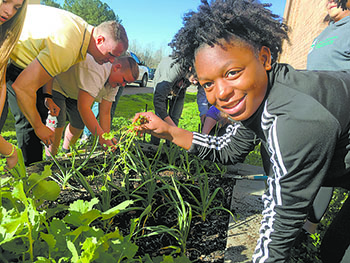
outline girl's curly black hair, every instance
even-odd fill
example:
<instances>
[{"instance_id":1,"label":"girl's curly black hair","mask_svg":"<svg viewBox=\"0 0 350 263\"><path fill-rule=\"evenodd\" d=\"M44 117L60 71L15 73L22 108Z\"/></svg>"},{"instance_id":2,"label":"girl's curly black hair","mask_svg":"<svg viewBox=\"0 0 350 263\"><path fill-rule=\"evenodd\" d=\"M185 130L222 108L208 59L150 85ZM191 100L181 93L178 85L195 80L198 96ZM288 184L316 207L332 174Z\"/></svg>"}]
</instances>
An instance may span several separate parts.
<instances>
[{"instance_id":1,"label":"girl's curly black hair","mask_svg":"<svg viewBox=\"0 0 350 263\"><path fill-rule=\"evenodd\" d=\"M202 45L205 44L212 46L216 43L220 45L219 40L224 39L228 41L234 38L242 40L253 47L255 51L266 45L271 51L272 55L272 59L276 59L281 51L282 41L285 39L289 41L288 34L289 29L287 25L283 23L281 18L273 13L265 7L271 7L271 4L262 4L254 0L213 0L209 4L207 0L201 0L201 4L198 8L197 12L191 11L185 14L183 20L184 25L177 33L169 45L173 50L172 55L177 62L181 62L187 69L193 65L196 50Z\"/></svg>"},{"instance_id":2,"label":"girl's curly black hair","mask_svg":"<svg viewBox=\"0 0 350 263\"><path fill-rule=\"evenodd\" d=\"M340 5L343 10L347 9L346 4L349 0L335 0L334 2L338 4L338 8Z\"/></svg>"}]
</instances>

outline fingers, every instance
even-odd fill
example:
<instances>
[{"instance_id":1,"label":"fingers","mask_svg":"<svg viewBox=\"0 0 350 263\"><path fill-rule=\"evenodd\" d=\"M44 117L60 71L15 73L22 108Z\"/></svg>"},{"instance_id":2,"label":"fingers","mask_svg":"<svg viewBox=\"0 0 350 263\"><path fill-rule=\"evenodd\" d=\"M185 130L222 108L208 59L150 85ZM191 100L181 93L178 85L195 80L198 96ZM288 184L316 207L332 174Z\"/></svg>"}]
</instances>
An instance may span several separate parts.
<instances>
[{"instance_id":1,"label":"fingers","mask_svg":"<svg viewBox=\"0 0 350 263\"><path fill-rule=\"evenodd\" d=\"M53 109L49 111L49 114L53 116L56 116L56 118L59 114L60 109L58 108L53 108Z\"/></svg>"},{"instance_id":2,"label":"fingers","mask_svg":"<svg viewBox=\"0 0 350 263\"><path fill-rule=\"evenodd\" d=\"M45 145L47 147L51 145L52 144L52 140L48 139L46 140L42 140L41 143Z\"/></svg>"}]
</instances>

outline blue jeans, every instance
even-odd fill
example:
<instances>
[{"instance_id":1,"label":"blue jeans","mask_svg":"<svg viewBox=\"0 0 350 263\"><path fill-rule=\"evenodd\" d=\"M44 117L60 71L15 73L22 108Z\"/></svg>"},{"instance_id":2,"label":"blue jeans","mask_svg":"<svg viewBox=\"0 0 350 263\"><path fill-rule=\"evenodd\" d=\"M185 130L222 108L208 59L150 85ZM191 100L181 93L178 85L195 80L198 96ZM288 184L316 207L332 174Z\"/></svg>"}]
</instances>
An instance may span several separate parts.
<instances>
[{"instance_id":1,"label":"blue jeans","mask_svg":"<svg viewBox=\"0 0 350 263\"><path fill-rule=\"evenodd\" d=\"M99 104L98 102L94 102L94 105L93 103L91 110L92 108L92 112L94 113L94 115L96 118L97 120L99 113ZM87 136L88 137L92 136L91 135L91 133L87 127L85 126L83 131L83 135Z\"/></svg>"},{"instance_id":2,"label":"blue jeans","mask_svg":"<svg viewBox=\"0 0 350 263\"><path fill-rule=\"evenodd\" d=\"M125 87L124 86L120 86L122 87L119 87L118 91L115 97L115 101L112 104L110 113L111 115L111 128L112 126L112 122L115 112L117 105L119 100L122 95L123 91ZM95 102L92 107L92 110L96 118L98 117L99 113L99 103ZM90 137L91 133L85 125L84 129L83 134L88 137Z\"/></svg>"}]
</instances>

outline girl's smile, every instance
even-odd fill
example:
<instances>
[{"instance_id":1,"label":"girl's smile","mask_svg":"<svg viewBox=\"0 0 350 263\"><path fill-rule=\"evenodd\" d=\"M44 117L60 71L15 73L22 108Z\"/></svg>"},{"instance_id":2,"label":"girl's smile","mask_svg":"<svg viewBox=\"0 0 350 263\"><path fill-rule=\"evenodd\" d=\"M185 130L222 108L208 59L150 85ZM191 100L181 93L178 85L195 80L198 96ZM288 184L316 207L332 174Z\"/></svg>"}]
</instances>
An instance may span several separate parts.
<instances>
[{"instance_id":1,"label":"girl's smile","mask_svg":"<svg viewBox=\"0 0 350 263\"><path fill-rule=\"evenodd\" d=\"M208 102L231 116L234 120L239 121L245 120L252 116L261 104L266 94L268 81L266 71L271 69L271 56L270 51L267 47L263 47L255 53L250 46L241 42L233 41L230 42L222 41L222 46L217 44L212 47L206 45L199 48L195 57L195 67L198 77L200 83L206 91Z\"/></svg>"}]
</instances>

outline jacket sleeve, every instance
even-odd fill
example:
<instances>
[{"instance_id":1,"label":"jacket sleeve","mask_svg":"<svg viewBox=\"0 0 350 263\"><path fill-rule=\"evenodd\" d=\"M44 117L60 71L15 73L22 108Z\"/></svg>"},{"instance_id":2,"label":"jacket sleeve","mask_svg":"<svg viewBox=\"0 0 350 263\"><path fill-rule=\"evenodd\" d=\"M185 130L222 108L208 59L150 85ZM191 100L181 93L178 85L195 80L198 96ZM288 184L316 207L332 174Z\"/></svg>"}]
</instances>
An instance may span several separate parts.
<instances>
[{"instance_id":1,"label":"jacket sleeve","mask_svg":"<svg viewBox=\"0 0 350 263\"><path fill-rule=\"evenodd\" d=\"M197 154L201 158L210 160L214 162L219 162L223 164L234 164L238 162L243 162L245 158L255 147L259 142L254 132L239 123L237 123L228 126L224 135L219 137L193 132L193 138L192 145L189 152Z\"/></svg>"},{"instance_id":2,"label":"jacket sleeve","mask_svg":"<svg viewBox=\"0 0 350 263\"><path fill-rule=\"evenodd\" d=\"M339 123L325 110L320 107L315 110L315 107L294 109L294 116L284 114L277 116L271 115L265 117L264 127L266 136L266 150L270 164L267 183L268 187L262 198L264 207L259 239L253 257L253 263L259 263L286 262L290 255L291 249L297 236L301 230L308 213L309 208L327 174L334 154L336 142L340 133ZM312 101L307 104L312 105Z\"/></svg>"}]
</instances>

